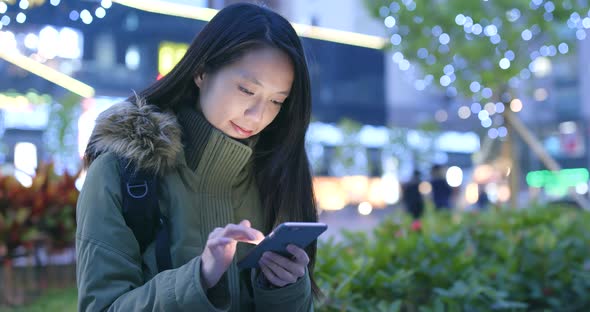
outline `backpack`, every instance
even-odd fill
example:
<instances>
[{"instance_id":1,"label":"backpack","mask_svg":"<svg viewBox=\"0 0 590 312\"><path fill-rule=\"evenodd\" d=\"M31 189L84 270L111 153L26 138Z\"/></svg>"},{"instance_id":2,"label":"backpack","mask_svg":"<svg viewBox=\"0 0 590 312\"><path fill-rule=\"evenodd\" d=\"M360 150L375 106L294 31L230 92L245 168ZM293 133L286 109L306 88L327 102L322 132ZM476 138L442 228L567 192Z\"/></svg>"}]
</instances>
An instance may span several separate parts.
<instances>
[{"instance_id":1,"label":"backpack","mask_svg":"<svg viewBox=\"0 0 590 312\"><path fill-rule=\"evenodd\" d=\"M168 219L161 212L159 208L157 190L158 182L158 178L156 174L142 170L137 170L134 163L124 158L120 158L119 161L122 201L122 211L127 226L132 230L139 245L141 254L143 254L148 245L155 240L155 250L158 273L172 268L170 249L170 236Z\"/></svg>"}]
</instances>

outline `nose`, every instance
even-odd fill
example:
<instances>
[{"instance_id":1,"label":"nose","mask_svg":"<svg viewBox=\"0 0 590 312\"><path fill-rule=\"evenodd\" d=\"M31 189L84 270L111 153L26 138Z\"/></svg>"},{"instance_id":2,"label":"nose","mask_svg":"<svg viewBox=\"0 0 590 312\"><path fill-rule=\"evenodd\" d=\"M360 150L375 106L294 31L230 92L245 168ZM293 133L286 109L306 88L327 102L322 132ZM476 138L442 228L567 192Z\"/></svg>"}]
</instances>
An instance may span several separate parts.
<instances>
[{"instance_id":1,"label":"nose","mask_svg":"<svg viewBox=\"0 0 590 312\"><path fill-rule=\"evenodd\" d=\"M258 123L262 121L265 109L265 103L261 100L257 100L259 101L256 101L251 105L247 108L244 114L247 118L254 122Z\"/></svg>"}]
</instances>

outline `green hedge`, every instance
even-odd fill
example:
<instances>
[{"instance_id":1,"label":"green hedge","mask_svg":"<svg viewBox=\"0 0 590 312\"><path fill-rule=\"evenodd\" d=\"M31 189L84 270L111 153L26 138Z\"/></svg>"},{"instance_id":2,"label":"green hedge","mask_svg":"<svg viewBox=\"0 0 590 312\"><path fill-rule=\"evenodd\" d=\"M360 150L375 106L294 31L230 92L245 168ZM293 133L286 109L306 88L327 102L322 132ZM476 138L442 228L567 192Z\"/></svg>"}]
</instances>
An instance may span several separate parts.
<instances>
[{"instance_id":1,"label":"green hedge","mask_svg":"<svg viewBox=\"0 0 590 312\"><path fill-rule=\"evenodd\" d=\"M344 239L337 243L330 241L320 245L316 274L320 286L327 297L317 308L321 311L488 311L494 310L517 311L590 311L590 214L572 208L558 207L539 207L520 210L489 211L484 213L427 213L420 223L412 224L410 219L400 213L394 214L375 229L373 234L357 233L346 233Z\"/></svg>"},{"instance_id":2,"label":"green hedge","mask_svg":"<svg viewBox=\"0 0 590 312\"><path fill-rule=\"evenodd\" d=\"M36 300L33 303L17 307L4 307L0 305L0 312L44 312L48 311L67 312L73 312L77 311L77 290L74 286L69 288L57 289L52 289Z\"/></svg>"}]
</instances>

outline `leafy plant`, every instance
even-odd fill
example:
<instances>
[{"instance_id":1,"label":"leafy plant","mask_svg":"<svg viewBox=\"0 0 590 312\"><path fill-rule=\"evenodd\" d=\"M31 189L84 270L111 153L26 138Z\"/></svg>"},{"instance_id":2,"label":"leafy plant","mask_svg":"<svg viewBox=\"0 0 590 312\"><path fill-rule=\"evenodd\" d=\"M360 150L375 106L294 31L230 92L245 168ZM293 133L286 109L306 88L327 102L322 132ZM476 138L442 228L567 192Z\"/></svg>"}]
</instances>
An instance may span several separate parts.
<instances>
[{"instance_id":1,"label":"leafy plant","mask_svg":"<svg viewBox=\"0 0 590 312\"><path fill-rule=\"evenodd\" d=\"M12 176L0 176L0 258L11 258L21 255L16 252L22 249L25 253L31 251L35 241L48 240L51 246L59 248L67 246L73 242L75 230L75 206L78 196L78 191L75 187L76 176L69 175L66 171L63 175L56 175L53 164L45 164L40 166L30 188L23 186Z\"/></svg>"},{"instance_id":2,"label":"leafy plant","mask_svg":"<svg viewBox=\"0 0 590 312\"><path fill-rule=\"evenodd\" d=\"M538 207L524 210L492 211L481 213L435 213L430 210L420 222L412 224L409 217L397 212L381 223L371 235L348 232L341 242L329 241L321 245L316 269L319 283L328 298L317 306L320 311L486 311L494 310L517 311L541 311L545 309L564 311L581 311L590 305L590 298L586 295L590 290L590 231L586 228L590 221L590 215L576 210L557 207Z\"/></svg>"}]
</instances>

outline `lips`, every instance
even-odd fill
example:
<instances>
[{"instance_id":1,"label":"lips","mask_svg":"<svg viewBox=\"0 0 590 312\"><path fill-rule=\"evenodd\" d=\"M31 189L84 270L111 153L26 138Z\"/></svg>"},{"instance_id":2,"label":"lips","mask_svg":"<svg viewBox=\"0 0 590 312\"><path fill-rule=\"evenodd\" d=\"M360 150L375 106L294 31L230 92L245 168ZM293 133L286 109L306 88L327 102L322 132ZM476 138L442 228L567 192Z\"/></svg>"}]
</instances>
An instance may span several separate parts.
<instances>
[{"instance_id":1,"label":"lips","mask_svg":"<svg viewBox=\"0 0 590 312\"><path fill-rule=\"evenodd\" d=\"M248 130L241 127L237 125L233 122L230 121L231 124L235 131L239 133L240 135L248 137L252 135L253 134L253 130Z\"/></svg>"}]
</instances>

